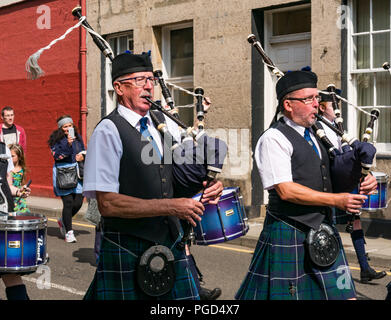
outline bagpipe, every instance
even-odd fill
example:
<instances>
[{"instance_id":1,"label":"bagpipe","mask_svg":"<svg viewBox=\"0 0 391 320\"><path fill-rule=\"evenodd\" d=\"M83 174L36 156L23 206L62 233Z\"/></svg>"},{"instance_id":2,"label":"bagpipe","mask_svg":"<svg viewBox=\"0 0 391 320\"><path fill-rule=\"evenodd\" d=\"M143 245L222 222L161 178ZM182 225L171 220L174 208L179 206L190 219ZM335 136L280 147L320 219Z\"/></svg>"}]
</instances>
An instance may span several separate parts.
<instances>
[{"instance_id":1,"label":"bagpipe","mask_svg":"<svg viewBox=\"0 0 391 320\"><path fill-rule=\"evenodd\" d=\"M346 133L343 128L343 120L338 105L336 92L334 84L330 84L327 89L326 93L331 95L333 107L336 117L336 126L326 120L320 114L315 114L319 122L312 125L312 129L321 141L328 151L330 158L330 170L332 181L333 191L338 193L341 192L352 192L369 172L376 154L376 150L374 146L368 142L374 126L375 122L379 116L379 110L374 108L371 112L371 117L364 134L362 142ZM274 64L270 58L266 54L260 43L256 39L255 35L251 34L247 39L249 43L253 45L260 54L264 62L272 74L276 75L278 79L284 75ZM343 143L342 150L338 150L329 139L323 129L322 125L326 125L340 137Z\"/></svg>"}]
</instances>

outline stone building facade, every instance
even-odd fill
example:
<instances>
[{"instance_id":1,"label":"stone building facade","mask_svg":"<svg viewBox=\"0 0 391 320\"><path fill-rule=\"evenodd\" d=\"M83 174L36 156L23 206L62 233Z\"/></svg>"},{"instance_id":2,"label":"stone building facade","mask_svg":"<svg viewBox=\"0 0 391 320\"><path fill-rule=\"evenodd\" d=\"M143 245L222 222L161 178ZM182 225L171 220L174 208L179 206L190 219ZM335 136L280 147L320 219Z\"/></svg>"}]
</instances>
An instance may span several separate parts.
<instances>
[{"instance_id":1,"label":"stone building facade","mask_svg":"<svg viewBox=\"0 0 391 320\"><path fill-rule=\"evenodd\" d=\"M87 5L87 18L90 25L110 42L118 53L126 49L138 53L150 51L155 69L161 69L167 81L191 90L201 86L212 101L212 106L206 117L206 128L213 131L228 143L230 150L221 177L227 186L240 186L250 217L260 216L267 201L252 155L257 141L270 122L275 110L274 80L258 54L247 41L248 34L254 34L263 45L267 53L283 72L309 66L318 74L320 90L332 83L342 90L342 95L355 104L366 106L377 106L380 98L385 106L391 106L391 101L380 92L391 85L391 77L374 62L380 59L390 60L390 9L388 0L382 0L386 6L386 15L379 11L374 0L338 1L334 0L291 1L271 0L105 0L88 0ZM89 137L98 121L112 109L112 90L110 82L109 65L88 35L87 40L87 95L88 115L87 132ZM391 152L390 126L388 121L388 129L379 128L379 149L375 170L389 175L391 171L389 159ZM360 136L359 111L343 102L343 115L345 119L345 127L351 134ZM177 105L187 105L192 103L193 97L171 88L174 96L180 101ZM360 21L376 21L376 15L381 15L384 23L377 32ZM375 43L377 33L383 35L387 41L381 53ZM391 218L391 210L376 210L371 216L378 218ZM189 106L181 108L181 112L190 122L195 113ZM155 92L155 99L162 99L158 86ZM363 35L373 38L367 45ZM371 59L370 65L362 67L366 59ZM192 63L193 67L188 70L184 63ZM367 121L365 114L360 117L363 124ZM363 79L371 84L363 88ZM385 122L390 115L385 108ZM372 96L378 96L377 101L370 100ZM368 81L368 75L374 75Z\"/></svg>"}]
</instances>

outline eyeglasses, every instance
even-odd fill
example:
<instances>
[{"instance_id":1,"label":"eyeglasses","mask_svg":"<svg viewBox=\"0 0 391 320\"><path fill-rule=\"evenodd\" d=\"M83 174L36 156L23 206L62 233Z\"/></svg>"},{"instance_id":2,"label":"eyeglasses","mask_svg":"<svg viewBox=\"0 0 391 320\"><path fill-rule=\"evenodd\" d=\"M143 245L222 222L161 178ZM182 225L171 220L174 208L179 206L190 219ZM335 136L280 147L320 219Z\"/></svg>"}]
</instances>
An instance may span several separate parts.
<instances>
[{"instance_id":1,"label":"eyeglasses","mask_svg":"<svg viewBox=\"0 0 391 320\"><path fill-rule=\"evenodd\" d=\"M151 77L140 76L136 77L132 77L119 80L117 81L121 83L129 80L134 80L133 83L136 87L144 87L147 83L147 81L151 81L154 86L157 85L157 78L155 77Z\"/></svg>"},{"instance_id":2,"label":"eyeglasses","mask_svg":"<svg viewBox=\"0 0 391 320\"><path fill-rule=\"evenodd\" d=\"M322 100L321 96L317 95L317 96L308 97L304 98L297 98L293 97L289 98L286 98L286 100L297 100L302 102L307 105L312 104L314 101L315 99L318 103Z\"/></svg>"}]
</instances>

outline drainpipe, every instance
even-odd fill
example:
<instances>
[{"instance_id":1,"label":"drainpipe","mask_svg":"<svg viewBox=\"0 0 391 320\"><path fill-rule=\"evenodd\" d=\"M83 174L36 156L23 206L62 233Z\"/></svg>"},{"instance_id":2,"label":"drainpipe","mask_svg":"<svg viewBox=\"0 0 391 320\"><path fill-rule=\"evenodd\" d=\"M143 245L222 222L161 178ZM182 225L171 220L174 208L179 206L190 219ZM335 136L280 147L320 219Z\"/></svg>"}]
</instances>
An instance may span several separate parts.
<instances>
[{"instance_id":1,"label":"drainpipe","mask_svg":"<svg viewBox=\"0 0 391 320\"><path fill-rule=\"evenodd\" d=\"M80 108L81 120L81 132L83 141L86 146L87 140L87 116L88 112L87 105L87 83L86 60L86 54L87 50L86 45L86 32L85 28L81 27L81 43L80 48L81 70L81 104ZM86 0L82 0L81 3L82 12L82 16L86 16Z\"/></svg>"}]
</instances>

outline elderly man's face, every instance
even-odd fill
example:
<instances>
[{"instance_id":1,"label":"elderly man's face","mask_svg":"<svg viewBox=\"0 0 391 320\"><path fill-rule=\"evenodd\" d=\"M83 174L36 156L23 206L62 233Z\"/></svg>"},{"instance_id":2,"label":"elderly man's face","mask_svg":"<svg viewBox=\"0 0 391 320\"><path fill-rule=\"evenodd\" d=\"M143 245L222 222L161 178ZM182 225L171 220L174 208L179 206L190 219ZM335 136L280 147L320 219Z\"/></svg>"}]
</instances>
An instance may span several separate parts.
<instances>
[{"instance_id":1,"label":"elderly man's face","mask_svg":"<svg viewBox=\"0 0 391 320\"><path fill-rule=\"evenodd\" d=\"M309 127L313 125L316 121L315 115L317 111L319 104L316 98L318 95L318 90L315 88L304 88L290 93L288 98L288 99L284 101L284 107L286 111L286 115L293 121L297 124L305 127ZM295 98L311 100L309 104L301 100L290 100L289 98Z\"/></svg>"},{"instance_id":2,"label":"elderly man's face","mask_svg":"<svg viewBox=\"0 0 391 320\"><path fill-rule=\"evenodd\" d=\"M144 117L150 108L150 104L145 98L146 96L152 99L154 90L154 85L152 81L145 78L153 78L153 72L138 72L123 76L114 82L114 88L117 94L120 98L120 103L129 108Z\"/></svg>"}]
</instances>

